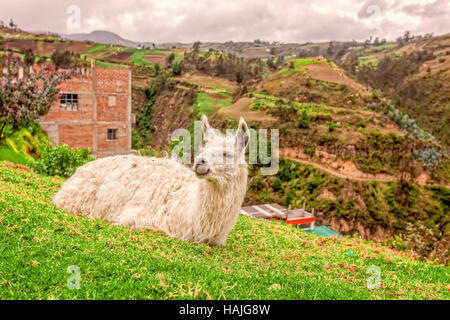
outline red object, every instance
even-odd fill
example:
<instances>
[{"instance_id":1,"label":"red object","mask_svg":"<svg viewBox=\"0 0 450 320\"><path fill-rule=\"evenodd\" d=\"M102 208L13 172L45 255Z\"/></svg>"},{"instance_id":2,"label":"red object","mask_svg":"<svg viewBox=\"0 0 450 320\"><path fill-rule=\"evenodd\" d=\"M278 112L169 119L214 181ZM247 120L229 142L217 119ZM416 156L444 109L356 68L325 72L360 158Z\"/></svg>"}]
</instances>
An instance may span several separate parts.
<instances>
[{"instance_id":1,"label":"red object","mask_svg":"<svg viewBox=\"0 0 450 320\"><path fill-rule=\"evenodd\" d=\"M286 221L287 224L294 225L310 223L314 222L315 218L313 217L306 217L302 218L297 218L291 219Z\"/></svg>"}]
</instances>

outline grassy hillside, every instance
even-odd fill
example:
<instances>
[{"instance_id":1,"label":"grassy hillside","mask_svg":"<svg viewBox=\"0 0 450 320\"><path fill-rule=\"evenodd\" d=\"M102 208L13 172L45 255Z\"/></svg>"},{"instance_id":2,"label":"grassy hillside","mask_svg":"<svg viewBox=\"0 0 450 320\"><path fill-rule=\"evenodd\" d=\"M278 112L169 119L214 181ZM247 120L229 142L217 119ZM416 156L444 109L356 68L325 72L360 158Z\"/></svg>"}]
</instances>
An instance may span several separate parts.
<instances>
[{"instance_id":1,"label":"grassy hillside","mask_svg":"<svg viewBox=\"0 0 450 320\"><path fill-rule=\"evenodd\" d=\"M389 175L393 179L400 174L401 161L409 161L413 164L414 172L410 173L423 182L447 185L450 178L447 168L448 164L443 147L409 116L391 105L389 110L383 111L385 103L375 93L371 93L360 84L353 80L340 68L330 61L319 59L291 59L285 63L279 71L257 83L231 107L222 112L236 118L243 116L253 127L280 128L280 148L291 149L303 159L316 162L345 173L347 164L362 174L377 175ZM437 166L430 166L411 152L425 153L432 150L442 155ZM244 106L250 97L251 102ZM378 107L371 109L371 104Z\"/></svg>"},{"instance_id":2,"label":"grassy hillside","mask_svg":"<svg viewBox=\"0 0 450 320\"><path fill-rule=\"evenodd\" d=\"M48 137L47 135L38 124L33 123L27 128L25 128L15 133L0 145L0 161L4 160L19 164L23 164L26 165L34 161L37 152L37 148L48 142Z\"/></svg>"},{"instance_id":3,"label":"grassy hillside","mask_svg":"<svg viewBox=\"0 0 450 320\"><path fill-rule=\"evenodd\" d=\"M402 44L395 43L356 49L349 52L346 59L340 62L346 69L362 82L382 92L384 96L392 99L401 110L414 118L421 127L434 135L439 142L448 149L449 145L450 97L449 77L450 73L450 33L441 36L417 38ZM371 64L372 67L362 66Z\"/></svg>"},{"instance_id":4,"label":"grassy hillside","mask_svg":"<svg viewBox=\"0 0 450 320\"><path fill-rule=\"evenodd\" d=\"M411 257L374 244L353 239L319 237L285 225L254 220L247 217L240 217L224 248L210 247L203 244L194 244L170 238L158 232L135 230L73 215L58 209L49 202L63 181L59 178L50 178L16 170L3 163L0 170L0 299L449 299L449 268L435 264L420 262ZM71 274L67 273L68 266L79 266L81 273L81 289L69 290L66 284ZM381 288L371 290L367 289L367 281L371 282L374 276L368 268L373 265L380 268Z\"/></svg>"}]
</instances>

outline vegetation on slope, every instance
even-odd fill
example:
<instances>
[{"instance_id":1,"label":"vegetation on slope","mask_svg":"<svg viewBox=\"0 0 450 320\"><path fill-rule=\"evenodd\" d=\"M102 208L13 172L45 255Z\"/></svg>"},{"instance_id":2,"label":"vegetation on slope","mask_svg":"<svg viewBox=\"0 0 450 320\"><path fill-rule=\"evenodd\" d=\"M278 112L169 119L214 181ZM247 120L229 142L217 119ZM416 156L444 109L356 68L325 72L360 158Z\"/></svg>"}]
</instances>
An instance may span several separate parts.
<instances>
[{"instance_id":1,"label":"vegetation on slope","mask_svg":"<svg viewBox=\"0 0 450 320\"><path fill-rule=\"evenodd\" d=\"M304 202L309 207L315 208L318 223L329 226L340 233L358 235L365 239L372 239L389 244L399 249L412 249L421 256L444 263L448 263L450 256L449 248L450 230L450 191L443 187L431 187L393 182L383 183L375 181L364 182L345 180L330 175L309 165L287 160L282 160L277 175L273 176L259 176L259 166L252 166L250 183L245 202L248 204L277 202L287 207L301 208Z\"/></svg>"},{"instance_id":2,"label":"vegetation on slope","mask_svg":"<svg viewBox=\"0 0 450 320\"><path fill-rule=\"evenodd\" d=\"M47 134L43 131L39 125L35 123L31 123L28 128L24 128L15 133L0 145L0 160L4 160L19 164L28 165L34 161L38 151L38 148L47 144L49 140Z\"/></svg>"},{"instance_id":3,"label":"vegetation on slope","mask_svg":"<svg viewBox=\"0 0 450 320\"><path fill-rule=\"evenodd\" d=\"M7 299L449 299L448 284L449 270L444 266L420 262L410 257L372 243L352 239L319 237L282 224L273 224L241 216L229 238L226 247L221 248L181 241L150 230L135 230L67 213L52 205L50 199L60 186L62 179L46 177L11 169L5 163L0 165L0 299ZM69 290L67 284L73 284L74 274L67 271L70 266L78 266L81 273L80 289ZM376 268L380 268L380 288L370 290L367 285L376 285Z\"/></svg>"}]
</instances>

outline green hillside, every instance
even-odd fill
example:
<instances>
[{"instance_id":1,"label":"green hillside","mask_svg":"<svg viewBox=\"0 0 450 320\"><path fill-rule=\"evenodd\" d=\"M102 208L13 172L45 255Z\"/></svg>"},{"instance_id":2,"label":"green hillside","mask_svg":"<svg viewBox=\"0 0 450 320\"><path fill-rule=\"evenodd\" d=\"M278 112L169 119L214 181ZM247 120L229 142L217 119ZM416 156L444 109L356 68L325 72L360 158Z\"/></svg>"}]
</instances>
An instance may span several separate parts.
<instances>
[{"instance_id":1,"label":"green hillside","mask_svg":"<svg viewBox=\"0 0 450 320\"><path fill-rule=\"evenodd\" d=\"M170 238L158 232L131 229L73 215L56 208L49 201L64 180L15 170L5 162L0 165L0 284L0 299L449 299L448 282L450 274L448 267L418 260L375 244L354 239L319 237L285 225L255 220L241 215L224 248L211 247ZM70 290L66 285L72 275L66 272L69 266L79 266L81 273L81 288ZM367 284L372 284L378 266L380 271L381 284L379 289L368 289Z\"/></svg>"},{"instance_id":2,"label":"green hillside","mask_svg":"<svg viewBox=\"0 0 450 320\"><path fill-rule=\"evenodd\" d=\"M9 161L14 163L27 165L34 161L38 147L48 143L48 136L37 123L31 123L28 128L24 128L15 133L4 142L0 144L0 161L3 160Z\"/></svg>"}]
</instances>

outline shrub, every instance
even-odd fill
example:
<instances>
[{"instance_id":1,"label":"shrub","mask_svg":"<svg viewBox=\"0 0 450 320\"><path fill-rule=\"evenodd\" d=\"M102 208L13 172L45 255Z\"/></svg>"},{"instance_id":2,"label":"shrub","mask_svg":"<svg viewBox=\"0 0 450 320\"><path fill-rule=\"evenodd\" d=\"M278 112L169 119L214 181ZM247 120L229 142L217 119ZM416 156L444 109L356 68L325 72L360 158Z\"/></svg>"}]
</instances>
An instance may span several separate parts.
<instances>
[{"instance_id":1,"label":"shrub","mask_svg":"<svg viewBox=\"0 0 450 320\"><path fill-rule=\"evenodd\" d=\"M338 139L339 138L328 135L325 134L325 135L320 136L319 141L319 145L323 146L327 145L331 145L335 144L338 140Z\"/></svg>"},{"instance_id":2,"label":"shrub","mask_svg":"<svg viewBox=\"0 0 450 320\"><path fill-rule=\"evenodd\" d=\"M167 65L171 65L175 59L175 55L173 52L169 54L166 58L166 63Z\"/></svg>"},{"instance_id":3,"label":"shrub","mask_svg":"<svg viewBox=\"0 0 450 320\"><path fill-rule=\"evenodd\" d=\"M334 131L337 126L337 124L332 122L327 122L329 123L326 123L327 128L328 127L329 132L330 132Z\"/></svg>"},{"instance_id":4,"label":"shrub","mask_svg":"<svg viewBox=\"0 0 450 320\"><path fill-rule=\"evenodd\" d=\"M434 167L439 165L442 161L444 157L442 153L432 148L431 149L421 150L415 150L413 154L415 159L419 160L424 163L425 167Z\"/></svg>"},{"instance_id":5,"label":"shrub","mask_svg":"<svg viewBox=\"0 0 450 320\"><path fill-rule=\"evenodd\" d=\"M315 154L315 146L311 146L309 147L304 149L303 152L311 158L313 158Z\"/></svg>"},{"instance_id":6,"label":"shrub","mask_svg":"<svg viewBox=\"0 0 450 320\"><path fill-rule=\"evenodd\" d=\"M90 150L84 149L78 150L70 148L67 144L62 144L55 146L49 144L39 149L40 158L32 164L32 168L38 173L53 176L58 175L65 178L70 177L78 167L90 161L94 160L94 158L90 156Z\"/></svg>"},{"instance_id":7,"label":"shrub","mask_svg":"<svg viewBox=\"0 0 450 320\"><path fill-rule=\"evenodd\" d=\"M301 112L300 119L298 121L297 126L300 128L308 128L309 126L310 120L308 115L305 109Z\"/></svg>"},{"instance_id":8,"label":"shrub","mask_svg":"<svg viewBox=\"0 0 450 320\"><path fill-rule=\"evenodd\" d=\"M285 207L289 208L291 203L295 198L295 193L294 193L290 191L286 194L285 201Z\"/></svg>"},{"instance_id":9,"label":"shrub","mask_svg":"<svg viewBox=\"0 0 450 320\"><path fill-rule=\"evenodd\" d=\"M139 149L139 151L142 156L157 157L161 157L161 153L156 150L150 146L146 146L146 147Z\"/></svg>"},{"instance_id":10,"label":"shrub","mask_svg":"<svg viewBox=\"0 0 450 320\"><path fill-rule=\"evenodd\" d=\"M50 66L42 65L41 70L37 73L33 73L25 74L22 79L18 79L19 69L21 65L20 61L11 60L6 62L6 73L0 72L0 143L22 129L28 127L31 123L47 113L52 102L58 98L59 89L58 84L70 76L72 72L52 72Z\"/></svg>"},{"instance_id":11,"label":"shrub","mask_svg":"<svg viewBox=\"0 0 450 320\"><path fill-rule=\"evenodd\" d=\"M366 128L366 122L362 119L361 119L356 123L356 127L359 128L364 128L362 129Z\"/></svg>"},{"instance_id":12,"label":"shrub","mask_svg":"<svg viewBox=\"0 0 450 320\"><path fill-rule=\"evenodd\" d=\"M272 187L274 191L279 191L283 189L282 186L282 182L280 178L278 177L276 177L272 184Z\"/></svg>"},{"instance_id":13,"label":"shrub","mask_svg":"<svg viewBox=\"0 0 450 320\"><path fill-rule=\"evenodd\" d=\"M57 68L68 68L72 66L72 57L70 51L66 50L67 51L61 51L58 49L52 54L51 59Z\"/></svg>"},{"instance_id":14,"label":"shrub","mask_svg":"<svg viewBox=\"0 0 450 320\"><path fill-rule=\"evenodd\" d=\"M173 74L177 76L177 75L181 75L182 71L181 63L179 62L174 62L172 65L172 70Z\"/></svg>"}]
</instances>

